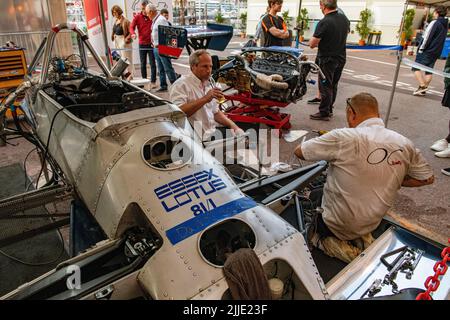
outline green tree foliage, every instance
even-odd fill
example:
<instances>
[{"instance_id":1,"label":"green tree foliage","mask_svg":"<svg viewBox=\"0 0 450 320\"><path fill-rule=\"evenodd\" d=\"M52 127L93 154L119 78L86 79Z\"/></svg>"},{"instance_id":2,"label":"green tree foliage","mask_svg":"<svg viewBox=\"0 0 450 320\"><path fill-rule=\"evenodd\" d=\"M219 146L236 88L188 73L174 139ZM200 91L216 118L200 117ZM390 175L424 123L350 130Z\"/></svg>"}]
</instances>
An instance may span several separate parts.
<instances>
[{"instance_id":1,"label":"green tree foliage","mask_svg":"<svg viewBox=\"0 0 450 320\"><path fill-rule=\"evenodd\" d=\"M225 19L222 14L220 10L219 10L215 16L215 21L218 23L224 23Z\"/></svg>"},{"instance_id":2,"label":"green tree foliage","mask_svg":"<svg viewBox=\"0 0 450 320\"><path fill-rule=\"evenodd\" d=\"M241 32L246 32L247 26L247 12L242 12L244 13L241 13L239 17L240 21L240 28Z\"/></svg>"},{"instance_id":3,"label":"green tree foliage","mask_svg":"<svg viewBox=\"0 0 450 320\"><path fill-rule=\"evenodd\" d=\"M370 32L369 21L372 15L372 14L370 10L366 8L360 12L360 21L358 22L356 26L356 30L360 36L361 41L362 40L366 40Z\"/></svg>"},{"instance_id":4,"label":"green tree foliage","mask_svg":"<svg viewBox=\"0 0 450 320\"><path fill-rule=\"evenodd\" d=\"M407 10L406 11L403 26L403 30L402 30L404 33L406 42L407 41L411 41L413 33L413 31L412 27L415 15L415 10L413 9L409 9Z\"/></svg>"},{"instance_id":5,"label":"green tree foliage","mask_svg":"<svg viewBox=\"0 0 450 320\"><path fill-rule=\"evenodd\" d=\"M299 30L299 34L302 35L304 34L304 31L309 29L309 19L308 12L307 8L302 8L300 11L299 15L297 17L297 27Z\"/></svg>"},{"instance_id":6,"label":"green tree foliage","mask_svg":"<svg viewBox=\"0 0 450 320\"><path fill-rule=\"evenodd\" d=\"M288 29L291 27L292 19L292 17L289 17L289 10L285 10L287 11L282 12L282 17L284 21L285 22Z\"/></svg>"}]
</instances>

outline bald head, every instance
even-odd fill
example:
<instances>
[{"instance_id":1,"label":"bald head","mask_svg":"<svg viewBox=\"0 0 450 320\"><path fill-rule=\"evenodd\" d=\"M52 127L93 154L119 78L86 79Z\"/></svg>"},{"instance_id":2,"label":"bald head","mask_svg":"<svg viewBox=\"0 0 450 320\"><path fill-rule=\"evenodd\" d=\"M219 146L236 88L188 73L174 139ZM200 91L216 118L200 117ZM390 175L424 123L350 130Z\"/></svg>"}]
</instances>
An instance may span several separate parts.
<instances>
[{"instance_id":1,"label":"bald head","mask_svg":"<svg viewBox=\"0 0 450 320\"><path fill-rule=\"evenodd\" d=\"M360 123L370 118L379 117L379 112L378 103L375 97L369 93L363 92L358 94L357 94L347 100L347 120L350 127L356 127Z\"/></svg>"},{"instance_id":2,"label":"bald head","mask_svg":"<svg viewBox=\"0 0 450 320\"><path fill-rule=\"evenodd\" d=\"M378 103L375 97L369 93L363 92L353 96L349 101L350 104L353 108L356 113L358 113L366 115L373 114L378 115L379 113L378 107Z\"/></svg>"}]
</instances>

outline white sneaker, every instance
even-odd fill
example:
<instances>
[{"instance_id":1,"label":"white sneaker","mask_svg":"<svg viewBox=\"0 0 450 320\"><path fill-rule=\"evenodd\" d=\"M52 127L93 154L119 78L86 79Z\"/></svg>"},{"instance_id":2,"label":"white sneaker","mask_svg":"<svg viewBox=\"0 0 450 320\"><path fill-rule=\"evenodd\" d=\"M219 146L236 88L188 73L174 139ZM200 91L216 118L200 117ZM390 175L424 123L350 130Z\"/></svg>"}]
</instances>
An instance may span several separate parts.
<instances>
[{"instance_id":1,"label":"white sneaker","mask_svg":"<svg viewBox=\"0 0 450 320\"><path fill-rule=\"evenodd\" d=\"M441 172L445 175L450 176L450 168L443 168L445 169L441 169Z\"/></svg>"},{"instance_id":2,"label":"white sneaker","mask_svg":"<svg viewBox=\"0 0 450 320\"><path fill-rule=\"evenodd\" d=\"M433 150L438 152L443 151L449 147L449 144L446 139L441 139L434 142L434 143L430 148Z\"/></svg>"},{"instance_id":3,"label":"white sneaker","mask_svg":"<svg viewBox=\"0 0 450 320\"><path fill-rule=\"evenodd\" d=\"M450 158L450 145L449 147L443 150L443 151L437 152L436 151L435 156L442 158Z\"/></svg>"}]
</instances>

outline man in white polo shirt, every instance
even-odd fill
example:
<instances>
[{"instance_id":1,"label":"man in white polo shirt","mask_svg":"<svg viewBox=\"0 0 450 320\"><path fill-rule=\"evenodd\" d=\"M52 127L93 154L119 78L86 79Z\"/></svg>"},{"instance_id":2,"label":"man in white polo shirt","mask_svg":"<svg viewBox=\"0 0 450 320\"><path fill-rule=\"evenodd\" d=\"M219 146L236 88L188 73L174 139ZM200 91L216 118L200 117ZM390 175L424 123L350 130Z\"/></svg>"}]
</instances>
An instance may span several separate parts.
<instances>
[{"instance_id":1,"label":"man in white polo shirt","mask_svg":"<svg viewBox=\"0 0 450 320\"><path fill-rule=\"evenodd\" d=\"M223 94L219 88L211 85L210 79L212 68L212 60L210 54L205 50L201 49L192 53L189 58L191 73L180 77L170 88L170 100L175 104L179 106L182 111L186 113L191 124L196 130L200 127L194 123L200 121L202 130L197 132L203 141L208 140L215 132L217 123L232 130L236 134L241 134L244 132L219 109L219 105L217 100L223 98Z\"/></svg>"},{"instance_id":2,"label":"man in white polo shirt","mask_svg":"<svg viewBox=\"0 0 450 320\"><path fill-rule=\"evenodd\" d=\"M370 233L377 228L383 217L394 203L397 193L401 186L410 187L418 187L430 184L434 181L433 171L419 151L410 140L395 132L385 128L383 121L379 116L377 99L368 93L360 93L347 100L346 116L349 128L335 129L321 136L302 143L295 151L296 156L302 159L314 161L319 160L329 160L329 168L326 183L324 187L322 202L323 214L317 218L317 232L320 238L320 243L326 253L348 262L361 253L360 247L349 253L345 248L350 240L371 237ZM336 247L344 248L344 257L335 251Z\"/></svg>"}]
</instances>

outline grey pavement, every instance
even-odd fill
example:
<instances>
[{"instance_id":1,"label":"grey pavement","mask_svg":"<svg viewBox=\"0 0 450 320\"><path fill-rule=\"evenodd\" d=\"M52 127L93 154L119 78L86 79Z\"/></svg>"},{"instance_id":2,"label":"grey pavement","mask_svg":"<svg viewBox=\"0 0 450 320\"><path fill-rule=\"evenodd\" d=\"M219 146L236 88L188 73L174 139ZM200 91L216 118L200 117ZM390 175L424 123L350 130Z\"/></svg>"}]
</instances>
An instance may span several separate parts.
<instances>
[{"instance_id":1,"label":"grey pavement","mask_svg":"<svg viewBox=\"0 0 450 320\"><path fill-rule=\"evenodd\" d=\"M402 188L392 211L397 217L423 229L430 231L429 236L439 242L446 244L450 234L450 177L443 175L440 170L446 167L450 167L450 158L443 159L435 157L433 151L428 148L434 141L446 137L448 133L448 124L450 117L450 110L441 106L440 102L444 91L443 78L435 75L430 85L430 91L423 97L412 96L412 93L418 85L409 67L401 65L397 87L394 97L388 127L409 138L419 148L434 170L435 178L434 184L420 188ZM313 130L328 130L346 126L345 113L345 99L355 94L364 91L369 92L377 98L380 105L380 111L384 120L386 114L397 60L395 54L391 51L373 51L347 50L348 56L343 75L339 84L337 99L335 105L334 117L328 122L310 120L308 115L317 112L317 105L309 105L305 102L315 96L317 87L313 85L308 85L308 91L302 100L288 106L283 111L291 114L292 129ZM288 143L282 140L280 144L281 161L288 162L292 160L292 153L298 142ZM223 57L229 56L238 52L241 46L246 40L233 38L227 50L223 52L212 52ZM189 72L188 57L185 50L181 58L173 61L175 69L182 74ZM314 60L316 51L305 47L301 47L310 60ZM435 69L443 70L445 60L437 60ZM316 136L311 132L306 139ZM413 61L414 56L406 56ZM313 80L317 77L312 75ZM167 93L164 97L169 98Z\"/></svg>"},{"instance_id":2,"label":"grey pavement","mask_svg":"<svg viewBox=\"0 0 450 320\"><path fill-rule=\"evenodd\" d=\"M392 210L399 219L430 232L430 238L445 244L450 235L450 178L440 173L441 168L450 167L450 158L444 159L437 158L429 147L435 140L443 138L448 134L448 122L450 118L450 110L441 106L440 101L444 92L443 77L434 76L429 93L423 97L416 97L411 94L418 86L409 67L401 66L398 83L388 127L411 139L420 150L433 168L436 179L433 185L420 188L402 188ZM339 84L337 100L335 104L334 117L328 122L310 120L308 115L317 112L317 105L309 105L305 102L316 95L317 86L308 85L308 91L302 100L288 106L283 111L291 114L292 129L315 130L328 130L346 126L345 115L345 99L361 91L371 92L378 99L383 119L386 113L395 69L396 58L392 51L363 51L349 50L347 61L342 78ZM17 140L13 143L19 143L18 147L8 146L0 149L0 164L5 165L15 161L22 161L27 153L32 147L27 141ZM292 153L298 142L288 143L282 139L280 145L281 161L288 162L292 161ZM240 51L241 45L247 40L235 37L224 52L211 52L223 57L229 56ZM173 60L175 70L182 75L189 72L188 58L186 49L178 60ZM39 168L36 155L31 153L29 175L37 174ZM310 60L314 60L316 51L302 46ZM442 70L446 60L438 60L434 68ZM169 99L168 93L157 94L162 98ZM139 65L135 64L136 75L140 75ZM316 136L311 132L306 139ZM317 77L312 75L313 80Z\"/></svg>"}]
</instances>

